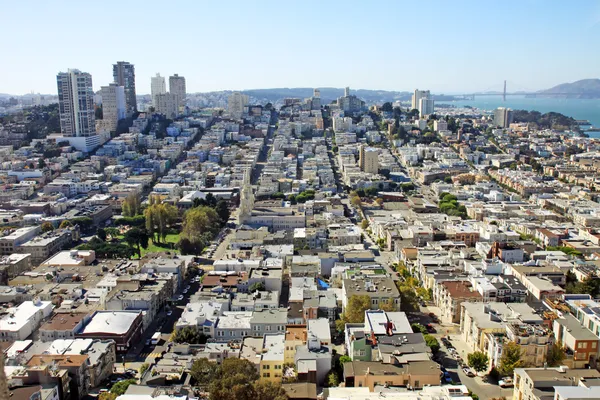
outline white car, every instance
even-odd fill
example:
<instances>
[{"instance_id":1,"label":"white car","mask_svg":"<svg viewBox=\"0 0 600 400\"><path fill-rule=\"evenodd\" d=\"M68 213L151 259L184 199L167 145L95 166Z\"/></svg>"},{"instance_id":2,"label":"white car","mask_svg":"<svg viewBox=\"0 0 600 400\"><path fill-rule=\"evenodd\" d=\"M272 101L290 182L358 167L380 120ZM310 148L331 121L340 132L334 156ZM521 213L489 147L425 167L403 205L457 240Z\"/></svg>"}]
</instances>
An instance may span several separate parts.
<instances>
[{"instance_id":1,"label":"white car","mask_svg":"<svg viewBox=\"0 0 600 400\"><path fill-rule=\"evenodd\" d=\"M184 296L183 295L179 295L177 298L178 301L180 301L184 299Z\"/></svg>"},{"instance_id":2,"label":"white car","mask_svg":"<svg viewBox=\"0 0 600 400\"><path fill-rule=\"evenodd\" d=\"M166 314L167 316L171 316L172 314L172 310L168 310Z\"/></svg>"},{"instance_id":3,"label":"white car","mask_svg":"<svg viewBox=\"0 0 600 400\"><path fill-rule=\"evenodd\" d=\"M512 378L508 377L507 377L498 381L499 386L503 388L513 387L514 385Z\"/></svg>"}]
</instances>

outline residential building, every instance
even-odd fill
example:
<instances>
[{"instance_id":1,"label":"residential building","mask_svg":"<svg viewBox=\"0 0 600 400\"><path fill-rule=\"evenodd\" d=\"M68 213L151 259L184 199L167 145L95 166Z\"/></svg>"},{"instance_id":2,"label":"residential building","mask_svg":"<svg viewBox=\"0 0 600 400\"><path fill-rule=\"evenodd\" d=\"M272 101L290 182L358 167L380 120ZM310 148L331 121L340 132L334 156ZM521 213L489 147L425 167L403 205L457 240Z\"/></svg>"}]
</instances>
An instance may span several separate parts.
<instances>
[{"instance_id":1,"label":"residential building","mask_svg":"<svg viewBox=\"0 0 600 400\"><path fill-rule=\"evenodd\" d=\"M155 111L157 113L165 115L168 118L175 118L179 113L179 98L176 94L170 93L160 93L153 96Z\"/></svg>"},{"instance_id":2,"label":"residential building","mask_svg":"<svg viewBox=\"0 0 600 400\"><path fill-rule=\"evenodd\" d=\"M186 82L184 77L177 74L169 77L169 92L177 97L177 103L178 107L185 106L186 94Z\"/></svg>"},{"instance_id":3,"label":"residential building","mask_svg":"<svg viewBox=\"0 0 600 400\"><path fill-rule=\"evenodd\" d=\"M77 137L96 136L94 100L94 95L91 75L76 69L69 69L68 72L60 72L57 76L61 133L66 136Z\"/></svg>"},{"instance_id":4,"label":"residential building","mask_svg":"<svg viewBox=\"0 0 600 400\"><path fill-rule=\"evenodd\" d=\"M590 365L596 365L600 348L600 338L590 331L587 327L583 326L579 320L570 314L564 314L562 318L558 318L553 321L553 326L554 336L557 342L565 349L566 357L562 364L572 368L589 368Z\"/></svg>"},{"instance_id":5,"label":"residential building","mask_svg":"<svg viewBox=\"0 0 600 400\"><path fill-rule=\"evenodd\" d=\"M125 118L126 116L125 90L123 86L120 86L115 83L112 83L107 86L101 86L102 106L103 118L100 120L96 120L97 124L105 130L111 132L115 132L117 127L118 121Z\"/></svg>"},{"instance_id":6,"label":"residential building","mask_svg":"<svg viewBox=\"0 0 600 400\"><path fill-rule=\"evenodd\" d=\"M437 306L440 307L442 321L446 323L459 323L461 314L461 305L465 302L482 302L483 298L481 294L475 290L469 282L461 281L443 281L439 283L439 295L436 299Z\"/></svg>"},{"instance_id":7,"label":"residential building","mask_svg":"<svg viewBox=\"0 0 600 400\"><path fill-rule=\"evenodd\" d=\"M362 171L373 174L377 174L379 170L379 151L377 148L367 147L361 144L359 151L359 166Z\"/></svg>"},{"instance_id":8,"label":"residential building","mask_svg":"<svg viewBox=\"0 0 600 400\"><path fill-rule=\"evenodd\" d=\"M534 400L561 399L565 397L558 397L558 392L560 393L562 389L574 389L583 387L596 389L600 383L600 373L595 369L570 369L563 366L555 368L516 368L514 372L514 380L513 399L518 400ZM589 399L598 398L597 392L591 397L583 396L567 397L573 399Z\"/></svg>"},{"instance_id":9,"label":"residential building","mask_svg":"<svg viewBox=\"0 0 600 400\"><path fill-rule=\"evenodd\" d=\"M0 256L0 285L6 285L10 279L12 279L21 274L31 269L31 254L22 254L14 253L9 255L4 256Z\"/></svg>"},{"instance_id":10,"label":"residential building","mask_svg":"<svg viewBox=\"0 0 600 400\"><path fill-rule=\"evenodd\" d=\"M418 107L419 115L421 117L430 115L434 113L434 101L432 98L426 97L428 98L420 98Z\"/></svg>"},{"instance_id":11,"label":"residential building","mask_svg":"<svg viewBox=\"0 0 600 400\"><path fill-rule=\"evenodd\" d=\"M103 340L113 339L116 344L116 351L120 353L126 353L130 348L138 343L141 338L143 319L143 315L141 311L97 311L91 317L89 321L79 333L75 336L78 338L87 338Z\"/></svg>"},{"instance_id":12,"label":"residential building","mask_svg":"<svg viewBox=\"0 0 600 400\"><path fill-rule=\"evenodd\" d=\"M502 107L498 107L494 112L494 124L501 128L508 128L512 122L513 118L513 111L509 108Z\"/></svg>"},{"instance_id":13,"label":"residential building","mask_svg":"<svg viewBox=\"0 0 600 400\"><path fill-rule=\"evenodd\" d=\"M88 313L55 313L50 319L40 326L39 331L39 337L41 341L53 341L59 339L74 339L77 333L80 332L84 325L89 319Z\"/></svg>"},{"instance_id":14,"label":"residential building","mask_svg":"<svg viewBox=\"0 0 600 400\"><path fill-rule=\"evenodd\" d=\"M113 64L113 78L115 83L119 86L124 86L126 110L127 115L131 115L137 111L137 102L135 84L135 68L133 64L123 61L119 61L115 64ZM104 104L104 97L103 102Z\"/></svg>"},{"instance_id":15,"label":"residential building","mask_svg":"<svg viewBox=\"0 0 600 400\"><path fill-rule=\"evenodd\" d=\"M248 106L249 100L249 96L239 92L235 92L228 96L228 113L236 118L240 118L244 111L244 107Z\"/></svg>"},{"instance_id":16,"label":"residential building","mask_svg":"<svg viewBox=\"0 0 600 400\"><path fill-rule=\"evenodd\" d=\"M371 310L377 310L385 304L391 304L392 310L400 311L400 294L397 287L391 278L383 276L358 276L354 275L349 279L344 279L342 290L343 295L342 300L343 310L346 307L350 298L355 295L368 295L371 299Z\"/></svg>"},{"instance_id":17,"label":"residential building","mask_svg":"<svg viewBox=\"0 0 600 400\"><path fill-rule=\"evenodd\" d=\"M429 98L430 96L430 91L428 90L421 90L415 89L415 90L412 96L411 105L411 109L419 109L420 101L423 98Z\"/></svg>"},{"instance_id":18,"label":"residential building","mask_svg":"<svg viewBox=\"0 0 600 400\"><path fill-rule=\"evenodd\" d=\"M51 302L47 301L46 302L36 299L33 301L25 301L18 306L8 308L5 315L0 321L0 341L9 341L26 340L40 325L43 320L51 315L53 306Z\"/></svg>"},{"instance_id":19,"label":"residential building","mask_svg":"<svg viewBox=\"0 0 600 400\"><path fill-rule=\"evenodd\" d=\"M151 91L152 103L153 107L157 108L156 96L167 93L166 86L165 78L161 76L158 72L155 77L151 77Z\"/></svg>"},{"instance_id":20,"label":"residential building","mask_svg":"<svg viewBox=\"0 0 600 400\"><path fill-rule=\"evenodd\" d=\"M260 380L276 383L281 382L283 374L285 339L286 333L270 333L264 335L263 338L262 351L260 357L259 370Z\"/></svg>"},{"instance_id":21,"label":"residential building","mask_svg":"<svg viewBox=\"0 0 600 400\"><path fill-rule=\"evenodd\" d=\"M374 391L376 385L395 386L400 386L409 387L415 389L420 389L426 386L438 386L440 383L440 374L439 365L432 361L425 361L411 362L407 364L397 365L378 362L354 361L350 361L343 364L343 371L345 387L368 387L370 392Z\"/></svg>"}]
</instances>

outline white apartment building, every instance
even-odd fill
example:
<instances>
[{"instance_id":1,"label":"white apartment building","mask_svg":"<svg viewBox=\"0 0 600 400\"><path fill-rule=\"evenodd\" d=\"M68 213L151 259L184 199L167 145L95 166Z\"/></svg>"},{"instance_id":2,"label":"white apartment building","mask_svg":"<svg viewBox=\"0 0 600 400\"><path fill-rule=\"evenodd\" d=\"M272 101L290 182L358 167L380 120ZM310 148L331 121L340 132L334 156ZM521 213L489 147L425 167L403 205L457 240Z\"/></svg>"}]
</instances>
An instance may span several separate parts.
<instances>
[{"instance_id":1,"label":"white apartment building","mask_svg":"<svg viewBox=\"0 0 600 400\"><path fill-rule=\"evenodd\" d=\"M419 103L421 98L429 98L430 96L430 91L428 90L421 90L415 89L414 93L412 97L411 108L414 109L418 109L419 107Z\"/></svg>"},{"instance_id":2,"label":"white apartment building","mask_svg":"<svg viewBox=\"0 0 600 400\"><path fill-rule=\"evenodd\" d=\"M51 302L47 301L41 301L37 299L33 301L25 301L18 306L9 308L6 315L0 321L0 341L15 341L27 339L40 325L43 319L51 315L53 307Z\"/></svg>"},{"instance_id":3,"label":"white apartment building","mask_svg":"<svg viewBox=\"0 0 600 400\"><path fill-rule=\"evenodd\" d=\"M155 77L151 77L151 90L152 104L155 108L157 107L156 100L156 96L161 94L165 94L167 92L166 89L166 85L165 78L161 76L158 72Z\"/></svg>"},{"instance_id":4,"label":"white apartment building","mask_svg":"<svg viewBox=\"0 0 600 400\"><path fill-rule=\"evenodd\" d=\"M66 136L77 137L84 137L96 135L94 102L94 94L92 84L92 75L75 69L70 69L66 72L59 72L57 75L57 83L59 102L61 133Z\"/></svg>"}]
</instances>

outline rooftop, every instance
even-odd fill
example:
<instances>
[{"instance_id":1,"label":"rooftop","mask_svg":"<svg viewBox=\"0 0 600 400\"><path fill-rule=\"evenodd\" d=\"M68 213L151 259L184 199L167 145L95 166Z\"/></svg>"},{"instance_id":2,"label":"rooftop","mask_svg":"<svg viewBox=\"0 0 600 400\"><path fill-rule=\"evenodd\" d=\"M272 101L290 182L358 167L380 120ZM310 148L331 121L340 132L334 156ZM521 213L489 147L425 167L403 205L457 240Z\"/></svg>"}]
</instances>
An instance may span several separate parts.
<instances>
[{"instance_id":1,"label":"rooftop","mask_svg":"<svg viewBox=\"0 0 600 400\"><path fill-rule=\"evenodd\" d=\"M94 314L90 322L85 327L81 333L84 334L88 334L105 333L119 335L123 335L127 333L138 316L141 315L141 311L99 311Z\"/></svg>"},{"instance_id":2,"label":"rooftop","mask_svg":"<svg viewBox=\"0 0 600 400\"><path fill-rule=\"evenodd\" d=\"M40 327L40 330L49 331L71 331L88 315L84 313L56 313L46 322Z\"/></svg>"}]
</instances>

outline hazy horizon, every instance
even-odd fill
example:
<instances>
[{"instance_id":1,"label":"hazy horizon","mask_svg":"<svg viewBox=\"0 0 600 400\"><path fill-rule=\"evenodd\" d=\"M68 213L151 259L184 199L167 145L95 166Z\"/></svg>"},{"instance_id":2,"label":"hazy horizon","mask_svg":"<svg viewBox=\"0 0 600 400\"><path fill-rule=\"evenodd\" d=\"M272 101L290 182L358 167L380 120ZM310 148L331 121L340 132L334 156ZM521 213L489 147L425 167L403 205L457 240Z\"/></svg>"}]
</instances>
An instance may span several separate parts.
<instances>
[{"instance_id":1,"label":"hazy horizon","mask_svg":"<svg viewBox=\"0 0 600 400\"><path fill-rule=\"evenodd\" d=\"M508 92L541 90L563 83L598 77L599 54L593 50L600 39L600 2L585 0L574 3L536 0L489 3L467 0L449 3L435 0L424 6L416 3L339 1L292 4L267 1L259 4L237 1L210 3L181 1L170 4L155 1L84 3L69 0L61 3L13 2L3 6L5 32L12 34L4 44L5 61L0 67L3 78L0 93L19 95L31 93L56 94L56 73L72 68L92 73L94 90L112 82L112 64L119 60L135 63L137 94L150 93L150 77L159 72L166 77L177 73L185 77L189 93L229 90L329 87L410 92L416 88L428 89L437 94L501 91L504 79L508 81Z\"/></svg>"}]
</instances>

